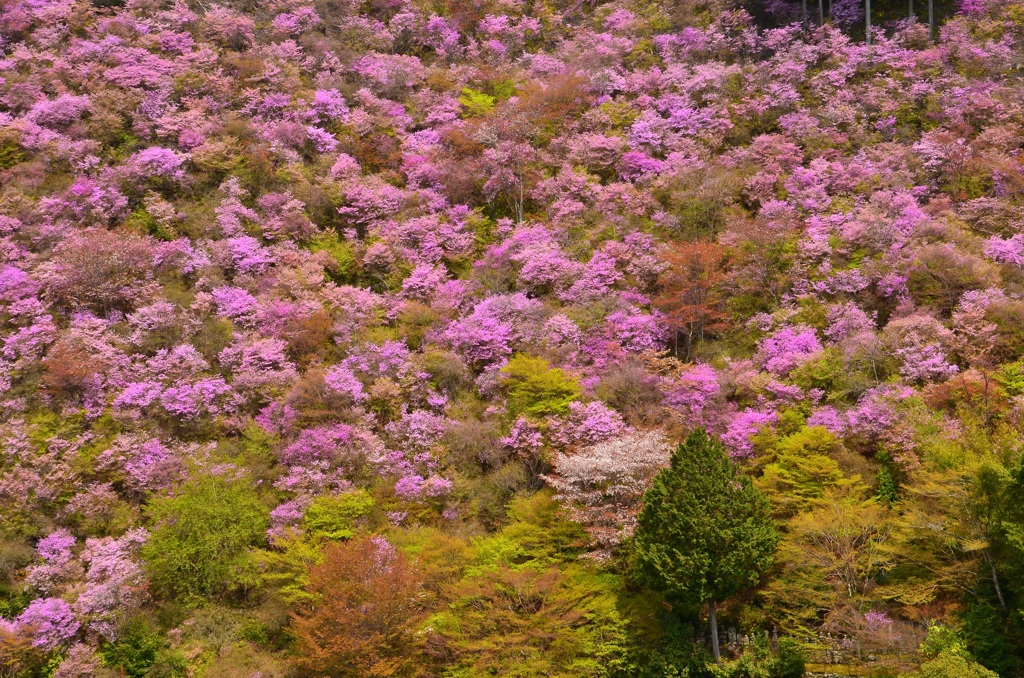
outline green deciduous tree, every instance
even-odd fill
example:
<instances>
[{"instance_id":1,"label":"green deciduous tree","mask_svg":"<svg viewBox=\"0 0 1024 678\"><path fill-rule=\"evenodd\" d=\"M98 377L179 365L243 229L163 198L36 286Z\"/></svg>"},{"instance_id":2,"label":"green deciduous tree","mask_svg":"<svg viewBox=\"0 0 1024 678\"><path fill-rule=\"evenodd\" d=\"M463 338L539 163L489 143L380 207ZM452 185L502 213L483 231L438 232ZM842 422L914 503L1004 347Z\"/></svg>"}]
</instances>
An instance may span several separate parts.
<instances>
[{"instance_id":1,"label":"green deciduous tree","mask_svg":"<svg viewBox=\"0 0 1024 678\"><path fill-rule=\"evenodd\" d=\"M769 502L733 464L722 445L699 429L673 452L670 467L659 473L646 493L635 536L635 568L640 581L662 592L671 600L709 605L714 655L719 658L715 604L756 583L762 573L771 565L779 538L770 515Z\"/></svg>"},{"instance_id":2,"label":"green deciduous tree","mask_svg":"<svg viewBox=\"0 0 1024 678\"><path fill-rule=\"evenodd\" d=\"M621 674L627 636L627 617L620 608L621 579L578 558L587 540L582 527L561 517L559 506L546 491L512 501L509 524L493 536L476 539L468 550L449 543L443 562L448 573L436 585L441 606L425 621L422 631L423 656L432 658L445 678L474 678L491 675L513 678L607 678ZM426 570L437 570L438 555L420 551L419 562ZM468 558L461 566L458 558Z\"/></svg>"},{"instance_id":3,"label":"green deciduous tree","mask_svg":"<svg viewBox=\"0 0 1024 678\"><path fill-rule=\"evenodd\" d=\"M998 497L992 503L997 507L991 520L995 546L999 559L1008 579L1011 590L1019 597L1024 597L1024 504L1020 501L1024 494L1024 460L1020 460L1001 480L989 480L990 485L1001 485ZM988 494L995 494L994 490L989 490Z\"/></svg>"},{"instance_id":4,"label":"green deciduous tree","mask_svg":"<svg viewBox=\"0 0 1024 678\"><path fill-rule=\"evenodd\" d=\"M759 489L763 490L772 502L778 517L787 517L808 509L823 497L825 488L834 486L842 482L844 477L838 463L830 456L840 445L833 435L822 427L804 428L781 440L776 447L773 461L765 465L762 476L757 482Z\"/></svg>"},{"instance_id":5,"label":"green deciduous tree","mask_svg":"<svg viewBox=\"0 0 1024 678\"><path fill-rule=\"evenodd\" d=\"M549 362L541 358L521 354L512 358L501 370L508 395L508 408L511 413L527 415L540 418L552 415L565 414L571 402L579 398L582 392L578 382L575 378L561 369L551 368Z\"/></svg>"},{"instance_id":6,"label":"green deciduous tree","mask_svg":"<svg viewBox=\"0 0 1024 678\"><path fill-rule=\"evenodd\" d=\"M934 659L923 664L917 676L919 678L996 678L997 674L985 668L968 658L953 654L943 653Z\"/></svg>"},{"instance_id":7,"label":"green deciduous tree","mask_svg":"<svg viewBox=\"0 0 1024 678\"><path fill-rule=\"evenodd\" d=\"M915 678L994 678L998 675L977 663L960 634L953 629L933 624L929 629L927 637L919 648L919 652L927 661L921 667L919 672L915 674Z\"/></svg>"},{"instance_id":8,"label":"green deciduous tree","mask_svg":"<svg viewBox=\"0 0 1024 678\"><path fill-rule=\"evenodd\" d=\"M254 583L251 549L264 541L268 523L268 511L248 485L238 480L230 481L214 476L203 476L190 481L177 496L159 498L152 502L148 512L154 526L150 537L142 551L155 592L170 597L178 597L187 602L196 602L207 597L222 595L245 588L250 581Z\"/></svg>"},{"instance_id":9,"label":"green deciduous tree","mask_svg":"<svg viewBox=\"0 0 1024 678\"><path fill-rule=\"evenodd\" d=\"M822 613L857 606L866 599L875 586L875 578L892 563L885 550L892 529L887 520L887 510L875 500L862 499L867 489L855 482L849 482L826 493L813 509L798 514L787 521L785 536L779 548L779 559L784 565L764 593L775 620L787 631L808 634L822 621Z\"/></svg>"},{"instance_id":10,"label":"green deciduous tree","mask_svg":"<svg viewBox=\"0 0 1024 678\"><path fill-rule=\"evenodd\" d=\"M366 515L373 506L373 499L364 489L337 495L317 497L305 512L303 519L303 524L309 535L315 539L349 539L355 536L355 522Z\"/></svg>"}]
</instances>

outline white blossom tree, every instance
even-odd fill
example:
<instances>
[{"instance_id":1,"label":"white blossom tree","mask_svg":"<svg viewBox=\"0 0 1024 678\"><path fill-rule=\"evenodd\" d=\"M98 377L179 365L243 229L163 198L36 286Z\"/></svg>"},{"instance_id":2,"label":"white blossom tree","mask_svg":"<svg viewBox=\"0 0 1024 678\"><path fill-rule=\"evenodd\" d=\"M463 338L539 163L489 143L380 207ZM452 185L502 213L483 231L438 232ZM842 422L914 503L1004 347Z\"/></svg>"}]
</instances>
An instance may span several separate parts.
<instances>
[{"instance_id":1,"label":"white blossom tree","mask_svg":"<svg viewBox=\"0 0 1024 678\"><path fill-rule=\"evenodd\" d=\"M557 491L556 498L560 500L571 518L585 526L598 548L593 557L606 557L615 546L632 534L643 494L658 471L667 465L673 447L660 430L633 432L607 441L588 446L572 454L559 453L554 460L554 472L544 478Z\"/></svg>"}]
</instances>

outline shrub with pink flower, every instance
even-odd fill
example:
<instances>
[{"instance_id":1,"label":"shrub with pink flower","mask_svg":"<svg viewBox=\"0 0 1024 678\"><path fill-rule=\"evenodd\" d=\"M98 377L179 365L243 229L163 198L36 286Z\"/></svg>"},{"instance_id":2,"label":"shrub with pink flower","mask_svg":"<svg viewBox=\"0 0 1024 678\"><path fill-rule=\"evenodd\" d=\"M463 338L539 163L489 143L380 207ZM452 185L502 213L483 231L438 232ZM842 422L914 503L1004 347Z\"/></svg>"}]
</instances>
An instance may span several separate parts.
<instances>
[{"instance_id":1,"label":"shrub with pink flower","mask_svg":"<svg viewBox=\"0 0 1024 678\"><path fill-rule=\"evenodd\" d=\"M454 322L444 333L445 340L470 362L481 366L494 363L508 358L512 353L513 328L491 317L469 316L461 320Z\"/></svg>"},{"instance_id":2,"label":"shrub with pink flower","mask_svg":"<svg viewBox=\"0 0 1024 678\"><path fill-rule=\"evenodd\" d=\"M436 498L445 496L451 491L453 484L450 480L434 474L426 478L419 475L409 475L401 478L396 482L394 490L396 495L407 500L417 500L423 498Z\"/></svg>"},{"instance_id":3,"label":"shrub with pink flower","mask_svg":"<svg viewBox=\"0 0 1024 678\"><path fill-rule=\"evenodd\" d=\"M786 327L759 341L757 358L764 369L777 376L785 376L795 368L816 356L822 348L814 329L806 326L791 326Z\"/></svg>"},{"instance_id":4,"label":"shrub with pink flower","mask_svg":"<svg viewBox=\"0 0 1024 678\"><path fill-rule=\"evenodd\" d=\"M174 181L179 181L184 178L185 174L182 168L185 159L176 152L170 149L154 146L145 149L131 156L127 161L126 166L130 168L138 178L145 179L155 178Z\"/></svg>"},{"instance_id":5,"label":"shrub with pink flower","mask_svg":"<svg viewBox=\"0 0 1024 678\"><path fill-rule=\"evenodd\" d=\"M368 672L418 670L475 676L505 640L472 619L510 590L549 650L522 662L522 671L574 675L611 670L623 660L613 608L641 498L677 440L698 427L723 440L736 466L766 493L779 527L778 561L747 594L725 600L731 621L775 625L781 634L847 636L868 655L909 670L925 620L954 625L958 599L991 602L998 615L970 615L964 647L988 662L979 638L1013 642L1020 597L1012 582L1014 545L987 538L969 496L978 460L992 453L1011 471L1024 439L1020 368L1024 348L1024 96L1020 0L941 0L930 28L925 5L888 0L809 3L806 23L798 0L698 0L601 3L346 1L6 0L0 3L0 502L0 674L66 677L189 670L227 675ZM326 498L353 491L374 504L355 532L387 531L367 553L385 573L401 551L422 556L425 596L366 604L397 604L384 636L401 639L441 613L419 655L377 645L377 630L355 629L360 657L302 631L314 609L281 607L319 576L320 535L302 533ZM184 500L204 476L225 479L259 517L210 579L233 584L195 609L165 581L206 565L194 538L176 547L190 555L162 575L157 562L175 546L139 553L147 528L174 531L183 521L148 525L161 502ZM847 479L835 494L789 452L815 442L804 426L834 434L819 448ZM220 507L207 534L247 532L244 511ZM573 563L582 548L566 518L580 522L602 563ZM851 524L859 536L843 543L843 574L825 534ZM646 618L643 637L673 636L659 613Z\"/></svg>"},{"instance_id":6,"label":"shrub with pink flower","mask_svg":"<svg viewBox=\"0 0 1024 678\"><path fill-rule=\"evenodd\" d=\"M137 551L149 536L145 529L135 529L116 539L108 537L87 540L80 558L87 567L84 589L75 601L74 608L90 632L111 641L115 640L122 624L137 612L140 606L148 597L147 580Z\"/></svg>"},{"instance_id":7,"label":"shrub with pink flower","mask_svg":"<svg viewBox=\"0 0 1024 678\"><path fill-rule=\"evenodd\" d=\"M539 454L544 444L544 437L542 431L534 424L524 418L519 418L513 424L508 434L500 440L501 444L515 454L524 458L533 458Z\"/></svg>"},{"instance_id":8,"label":"shrub with pink flower","mask_svg":"<svg viewBox=\"0 0 1024 678\"><path fill-rule=\"evenodd\" d=\"M988 242L985 249L985 255L999 263L1011 264L1018 267L1024 267L1024 235L1017 234L1008 239L1004 239L997 237L992 237Z\"/></svg>"},{"instance_id":9,"label":"shrub with pink flower","mask_svg":"<svg viewBox=\"0 0 1024 678\"><path fill-rule=\"evenodd\" d=\"M915 342L896 350L896 355L902 359L903 363L899 370L901 376L913 382L922 382L936 380L945 380L957 374L959 370L957 366L949 363L945 354L939 344Z\"/></svg>"},{"instance_id":10,"label":"shrub with pink flower","mask_svg":"<svg viewBox=\"0 0 1024 678\"><path fill-rule=\"evenodd\" d=\"M81 625L76 618L71 605L59 598L35 598L16 619L16 623L31 634L33 645L49 650L57 648L67 643L77 635Z\"/></svg>"},{"instance_id":11,"label":"shrub with pink flower","mask_svg":"<svg viewBox=\"0 0 1024 678\"><path fill-rule=\"evenodd\" d=\"M59 529L39 540L36 546L37 553L44 563L30 566L27 570L26 581L29 585L45 594L52 593L58 586L71 580L80 574L81 569L74 557L72 550L76 544L76 539L67 529Z\"/></svg>"},{"instance_id":12,"label":"shrub with pink flower","mask_svg":"<svg viewBox=\"0 0 1024 678\"><path fill-rule=\"evenodd\" d=\"M334 392L349 397L355 403L361 403L367 400L368 396L363 385L351 370L342 363L331 367L324 373L324 384Z\"/></svg>"},{"instance_id":13,"label":"shrub with pink flower","mask_svg":"<svg viewBox=\"0 0 1024 678\"><path fill-rule=\"evenodd\" d=\"M373 436L352 426L343 424L330 425L306 429L300 432L295 440L284 446L278 454L279 461L288 465L307 465L322 461L332 463L352 464L372 458L378 448L378 443Z\"/></svg>"},{"instance_id":14,"label":"shrub with pink flower","mask_svg":"<svg viewBox=\"0 0 1024 678\"><path fill-rule=\"evenodd\" d=\"M448 427L449 422L444 416L420 409L403 414L400 419L386 425L385 430L392 443L407 452L422 452L428 450L437 443Z\"/></svg>"},{"instance_id":15,"label":"shrub with pink flower","mask_svg":"<svg viewBox=\"0 0 1024 678\"><path fill-rule=\"evenodd\" d=\"M627 426L619 413L599 401L594 401L586 403L574 402L569 404L569 413L566 422L552 422L551 435L552 440L566 446L583 445L592 445L621 435L627 431Z\"/></svg>"},{"instance_id":16,"label":"shrub with pink flower","mask_svg":"<svg viewBox=\"0 0 1024 678\"><path fill-rule=\"evenodd\" d=\"M66 93L60 95L53 99L43 99L35 103L25 117L42 126L58 129L65 127L80 119L85 112L89 109L90 101L88 96L78 96Z\"/></svg>"},{"instance_id":17,"label":"shrub with pink flower","mask_svg":"<svg viewBox=\"0 0 1024 678\"><path fill-rule=\"evenodd\" d=\"M706 427L712 422L714 409L719 406L722 398L722 391L717 372L710 365L699 364L686 369L663 385L665 395L664 403L673 413L680 417L685 426L689 428Z\"/></svg>"},{"instance_id":18,"label":"shrub with pink flower","mask_svg":"<svg viewBox=\"0 0 1024 678\"><path fill-rule=\"evenodd\" d=\"M728 423L724 432L721 436L722 441L729 451L730 458L739 459L750 457L753 452L753 442L752 437L761 431L764 427L773 425L777 418L776 412L763 412L747 408L734 415Z\"/></svg>"},{"instance_id":19,"label":"shrub with pink flower","mask_svg":"<svg viewBox=\"0 0 1024 678\"><path fill-rule=\"evenodd\" d=\"M837 437L842 438L848 430L849 425L846 417L831 406L825 406L814 409L807 419L807 427L823 427Z\"/></svg>"},{"instance_id":20,"label":"shrub with pink flower","mask_svg":"<svg viewBox=\"0 0 1024 678\"><path fill-rule=\"evenodd\" d=\"M557 497L563 502L570 516L584 525L599 547L598 557L606 557L610 549L632 534L643 494L656 473L668 463L672 447L660 431L636 431L582 448L572 453L559 453L553 461L554 472L544 479L557 490Z\"/></svg>"},{"instance_id":21,"label":"shrub with pink flower","mask_svg":"<svg viewBox=\"0 0 1024 678\"><path fill-rule=\"evenodd\" d=\"M606 319L606 325L610 333L623 348L631 352L640 352L657 350L663 347L665 336L664 328L655 315L620 311L609 315Z\"/></svg>"}]
</instances>

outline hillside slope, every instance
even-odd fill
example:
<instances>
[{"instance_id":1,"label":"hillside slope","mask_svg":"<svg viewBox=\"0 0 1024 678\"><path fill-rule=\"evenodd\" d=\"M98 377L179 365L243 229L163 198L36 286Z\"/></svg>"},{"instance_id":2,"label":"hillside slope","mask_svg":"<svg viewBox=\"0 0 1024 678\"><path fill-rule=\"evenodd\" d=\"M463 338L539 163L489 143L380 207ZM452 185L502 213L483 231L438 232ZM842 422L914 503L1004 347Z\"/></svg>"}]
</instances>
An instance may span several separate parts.
<instances>
[{"instance_id":1,"label":"hillside slope","mask_svg":"<svg viewBox=\"0 0 1024 678\"><path fill-rule=\"evenodd\" d=\"M924 23L901 21L906 3L877 1L872 45L865 44L861 2L837 1L818 27L816 1L804 26L799 2L575 2L416 0L224 2L0 0L0 676L795 676L835 661L868 675L1024 676L1024 80L1024 2L939 2L935 40ZM679 442L703 428L737 488L769 507L772 555L736 580L699 583L665 586L631 543L643 494ZM708 602L716 603L725 659L709 660ZM710 535L674 552L712 553Z\"/></svg>"}]
</instances>

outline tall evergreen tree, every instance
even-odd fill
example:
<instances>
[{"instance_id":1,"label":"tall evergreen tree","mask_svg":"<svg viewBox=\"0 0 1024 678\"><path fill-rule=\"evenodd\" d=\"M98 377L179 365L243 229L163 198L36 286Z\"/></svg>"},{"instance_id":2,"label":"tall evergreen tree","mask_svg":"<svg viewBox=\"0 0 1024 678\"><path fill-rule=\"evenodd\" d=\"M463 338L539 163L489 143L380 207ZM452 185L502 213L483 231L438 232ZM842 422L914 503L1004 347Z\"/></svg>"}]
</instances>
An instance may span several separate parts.
<instances>
[{"instance_id":1,"label":"tall evergreen tree","mask_svg":"<svg viewBox=\"0 0 1024 678\"><path fill-rule=\"evenodd\" d=\"M690 435L673 453L669 467L659 473L646 493L635 536L635 564L639 580L672 600L709 606L713 650L716 660L720 658L715 604L753 585L771 564L779 538L770 515L770 503L734 465L722 444L701 429Z\"/></svg>"}]
</instances>

